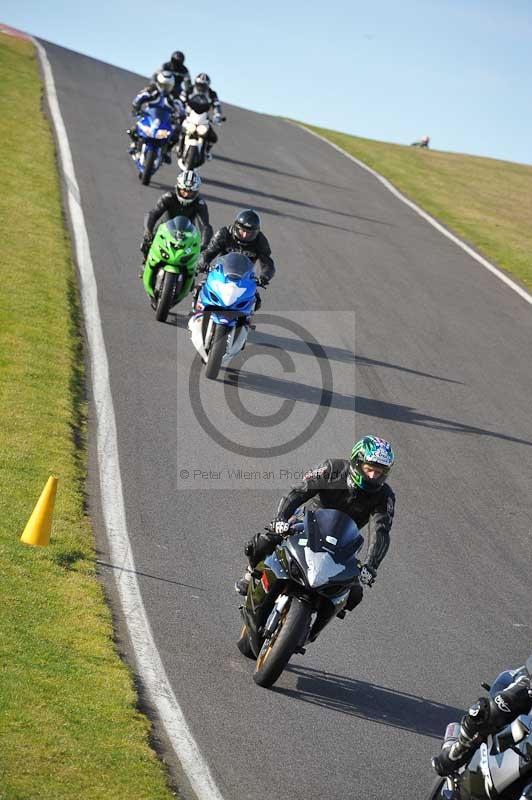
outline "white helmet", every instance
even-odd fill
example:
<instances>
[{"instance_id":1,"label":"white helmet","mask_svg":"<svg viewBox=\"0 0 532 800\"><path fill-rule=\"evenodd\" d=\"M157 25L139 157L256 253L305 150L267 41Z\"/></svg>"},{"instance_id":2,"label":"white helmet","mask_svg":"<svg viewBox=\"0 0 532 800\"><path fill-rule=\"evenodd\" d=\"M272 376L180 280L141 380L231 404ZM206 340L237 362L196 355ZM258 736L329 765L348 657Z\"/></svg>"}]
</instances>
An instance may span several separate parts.
<instances>
[{"instance_id":1,"label":"white helmet","mask_svg":"<svg viewBox=\"0 0 532 800\"><path fill-rule=\"evenodd\" d=\"M201 184L201 180L198 174L193 170L186 170L178 175L175 189L177 198L182 205L187 205L193 202L198 196Z\"/></svg>"},{"instance_id":2,"label":"white helmet","mask_svg":"<svg viewBox=\"0 0 532 800\"><path fill-rule=\"evenodd\" d=\"M158 73L155 78L155 82L157 86L162 94L170 94L174 87L175 83L175 79L173 75L170 71L165 70Z\"/></svg>"}]
</instances>

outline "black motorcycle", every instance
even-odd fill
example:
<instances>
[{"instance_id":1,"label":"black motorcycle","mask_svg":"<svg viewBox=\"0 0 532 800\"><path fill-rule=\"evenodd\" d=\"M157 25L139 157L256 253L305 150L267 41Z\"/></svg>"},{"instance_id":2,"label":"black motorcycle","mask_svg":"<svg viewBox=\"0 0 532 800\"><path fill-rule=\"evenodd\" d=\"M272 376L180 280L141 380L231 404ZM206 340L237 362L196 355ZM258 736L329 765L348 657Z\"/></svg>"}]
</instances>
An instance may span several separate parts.
<instances>
[{"instance_id":1,"label":"black motorcycle","mask_svg":"<svg viewBox=\"0 0 532 800\"><path fill-rule=\"evenodd\" d=\"M472 755L470 760L454 774L446 778L438 778L429 795L427 800L521 800L525 797L522 793L525 787L532 782L532 715L521 715L510 724L497 733L489 736ZM449 723L445 733L443 748L451 747L458 738L460 727L460 723ZM493 699L500 690L500 680L506 673L501 673L488 692Z\"/></svg>"},{"instance_id":2,"label":"black motorcycle","mask_svg":"<svg viewBox=\"0 0 532 800\"><path fill-rule=\"evenodd\" d=\"M336 616L345 617L345 607L351 586L360 574L360 564L356 556L364 540L353 520L342 512L334 509L306 509L302 520L291 527L289 535L252 573L245 604L241 609L244 624L237 646L242 654L257 661L253 679L259 686L270 687L278 679L294 653L304 654L306 644L315 640L323 628Z\"/></svg>"}]
</instances>

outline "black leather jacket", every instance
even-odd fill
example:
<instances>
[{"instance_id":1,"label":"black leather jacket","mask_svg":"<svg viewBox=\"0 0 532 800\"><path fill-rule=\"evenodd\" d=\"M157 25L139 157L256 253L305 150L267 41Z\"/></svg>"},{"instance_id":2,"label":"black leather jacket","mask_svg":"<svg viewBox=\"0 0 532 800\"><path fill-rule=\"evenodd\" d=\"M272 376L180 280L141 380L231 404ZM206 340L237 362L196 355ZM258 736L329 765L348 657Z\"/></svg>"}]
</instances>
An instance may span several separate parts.
<instances>
[{"instance_id":1,"label":"black leather jacket","mask_svg":"<svg viewBox=\"0 0 532 800\"><path fill-rule=\"evenodd\" d=\"M348 485L349 461L342 459L329 459L305 474L302 481L294 486L280 501L277 512L278 518L287 521L300 506L304 504L312 508L332 508L342 511L352 518L359 528L364 528L371 518L374 524L369 532L369 546L366 564L376 570L388 551L395 506L395 496L391 488L385 483L376 493L370 493L360 489L351 489Z\"/></svg>"},{"instance_id":2,"label":"black leather jacket","mask_svg":"<svg viewBox=\"0 0 532 800\"><path fill-rule=\"evenodd\" d=\"M202 249L206 247L211 239L213 230L209 220L209 214L207 205L204 199L199 195L194 202L187 204L183 204L179 202L175 193L168 191L160 197L156 205L145 217L145 234L153 235L155 225L166 212L166 219L171 219L177 216L183 216L190 220L199 229L201 236L201 243Z\"/></svg>"},{"instance_id":3,"label":"black leather jacket","mask_svg":"<svg viewBox=\"0 0 532 800\"><path fill-rule=\"evenodd\" d=\"M255 240L249 242L243 243L234 237L230 228L224 226L218 230L211 240L209 245L203 254L202 260L205 265L209 265L217 256L226 254L232 252L236 252L245 255L251 259L253 263L258 262L261 271L259 276L266 278L269 282L275 273L275 268L274 263L271 257L271 250L267 239L262 232L259 232Z\"/></svg>"}]
</instances>

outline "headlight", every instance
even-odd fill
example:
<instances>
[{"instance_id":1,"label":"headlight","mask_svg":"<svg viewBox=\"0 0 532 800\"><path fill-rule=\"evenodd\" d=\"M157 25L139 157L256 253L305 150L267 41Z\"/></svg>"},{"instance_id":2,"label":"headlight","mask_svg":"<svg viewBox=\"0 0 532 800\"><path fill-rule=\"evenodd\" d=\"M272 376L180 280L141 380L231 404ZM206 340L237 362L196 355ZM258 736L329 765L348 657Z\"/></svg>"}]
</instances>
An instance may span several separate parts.
<instances>
[{"instance_id":1,"label":"headlight","mask_svg":"<svg viewBox=\"0 0 532 800\"><path fill-rule=\"evenodd\" d=\"M148 135L151 135L151 126L147 125L143 123L138 123L138 125L143 132Z\"/></svg>"},{"instance_id":2,"label":"headlight","mask_svg":"<svg viewBox=\"0 0 532 800\"><path fill-rule=\"evenodd\" d=\"M187 133L193 133L196 129L196 125L192 122L185 122L183 126L185 129Z\"/></svg>"},{"instance_id":3,"label":"headlight","mask_svg":"<svg viewBox=\"0 0 532 800\"><path fill-rule=\"evenodd\" d=\"M209 127L210 126L204 125L199 125L197 128L198 135L203 136L204 136L208 133Z\"/></svg>"},{"instance_id":4,"label":"headlight","mask_svg":"<svg viewBox=\"0 0 532 800\"><path fill-rule=\"evenodd\" d=\"M158 132L157 130L156 138L158 139L162 139L167 138L170 134L171 133L167 130L159 130Z\"/></svg>"}]
</instances>

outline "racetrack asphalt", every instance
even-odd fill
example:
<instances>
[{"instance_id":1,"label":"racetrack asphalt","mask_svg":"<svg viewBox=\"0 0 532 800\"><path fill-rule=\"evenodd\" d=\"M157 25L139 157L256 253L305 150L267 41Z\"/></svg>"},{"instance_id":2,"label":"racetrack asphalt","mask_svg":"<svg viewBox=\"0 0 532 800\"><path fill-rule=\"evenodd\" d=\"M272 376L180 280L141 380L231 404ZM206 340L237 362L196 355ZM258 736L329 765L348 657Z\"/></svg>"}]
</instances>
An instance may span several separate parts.
<instances>
[{"instance_id":1,"label":"racetrack asphalt","mask_svg":"<svg viewBox=\"0 0 532 800\"><path fill-rule=\"evenodd\" d=\"M156 642L175 693L225 800L241 800L265 794L291 800L422 797L432 782L429 757L437 751L443 731L480 692L479 684L505 667L522 663L530 651L530 490L532 443L530 346L532 334L531 307L396 198L371 176L327 145L286 121L223 104L227 116L213 160L200 170L214 228L229 223L237 208L252 206L259 211L278 268L237 372L225 371L215 383L202 376L186 328L187 302L177 308L168 325L157 324L137 277L143 216L175 178L175 165L162 167L148 188L141 187L127 153L130 100L144 84L144 78L45 42L72 151L95 268L116 419L128 527L144 602ZM297 474L326 457L347 457L353 442L368 431L392 440L398 458L390 481L398 497L391 549L360 609L326 629L318 641L293 660L272 691L261 689L252 682L252 665L235 648L241 622L232 583L244 567L243 542L273 517L278 499ZM98 523L97 479L91 475L91 505ZM100 538L103 577L120 565L110 565Z\"/></svg>"}]
</instances>

